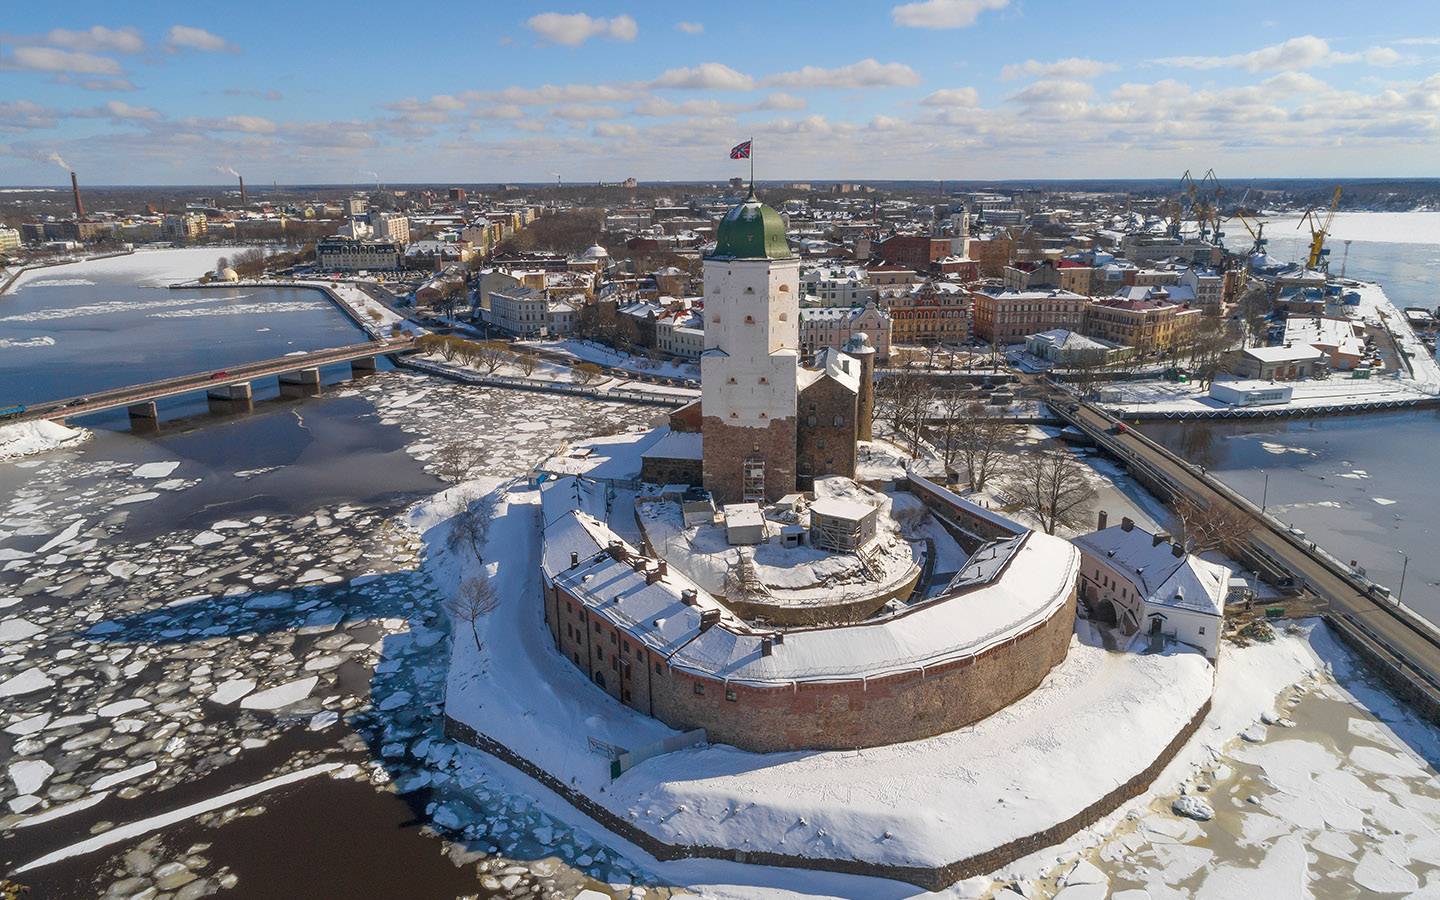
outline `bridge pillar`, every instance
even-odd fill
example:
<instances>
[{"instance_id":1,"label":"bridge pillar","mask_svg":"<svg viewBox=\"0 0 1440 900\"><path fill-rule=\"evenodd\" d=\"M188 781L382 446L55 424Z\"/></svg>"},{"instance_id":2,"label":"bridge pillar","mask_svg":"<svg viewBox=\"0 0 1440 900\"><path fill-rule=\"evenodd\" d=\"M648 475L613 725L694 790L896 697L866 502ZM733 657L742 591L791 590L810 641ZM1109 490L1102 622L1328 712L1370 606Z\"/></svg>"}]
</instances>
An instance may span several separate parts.
<instances>
[{"instance_id":1,"label":"bridge pillar","mask_svg":"<svg viewBox=\"0 0 1440 900\"><path fill-rule=\"evenodd\" d=\"M214 400L227 401L252 400L252 390L250 382L240 382L213 387L207 390L207 397Z\"/></svg>"},{"instance_id":2,"label":"bridge pillar","mask_svg":"<svg viewBox=\"0 0 1440 900\"><path fill-rule=\"evenodd\" d=\"M304 385L320 385L320 379L318 366L279 374L278 379L281 384Z\"/></svg>"},{"instance_id":3,"label":"bridge pillar","mask_svg":"<svg viewBox=\"0 0 1440 900\"><path fill-rule=\"evenodd\" d=\"M377 371L377 358L373 356L352 359L350 363L352 377L361 377L366 375L373 374Z\"/></svg>"},{"instance_id":4,"label":"bridge pillar","mask_svg":"<svg viewBox=\"0 0 1440 900\"><path fill-rule=\"evenodd\" d=\"M131 420L143 420L158 421L158 410L155 401L147 401L141 403L129 406L128 411Z\"/></svg>"}]
</instances>

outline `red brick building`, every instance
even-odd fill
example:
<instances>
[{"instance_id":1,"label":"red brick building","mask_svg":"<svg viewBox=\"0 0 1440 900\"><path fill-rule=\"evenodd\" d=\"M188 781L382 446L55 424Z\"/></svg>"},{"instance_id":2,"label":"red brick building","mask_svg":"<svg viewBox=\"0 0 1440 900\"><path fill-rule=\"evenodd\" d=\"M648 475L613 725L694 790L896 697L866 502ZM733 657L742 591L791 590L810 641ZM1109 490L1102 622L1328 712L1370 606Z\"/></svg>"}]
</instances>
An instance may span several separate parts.
<instances>
[{"instance_id":1,"label":"red brick building","mask_svg":"<svg viewBox=\"0 0 1440 900\"><path fill-rule=\"evenodd\" d=\"M929 271L932 265L938 262L951 254L951 242L949 238L920 235L905 235L897 234L883 240L879 246L879 255L885 262L909 267L916 270Z\"/></svg>"}]
</instances>

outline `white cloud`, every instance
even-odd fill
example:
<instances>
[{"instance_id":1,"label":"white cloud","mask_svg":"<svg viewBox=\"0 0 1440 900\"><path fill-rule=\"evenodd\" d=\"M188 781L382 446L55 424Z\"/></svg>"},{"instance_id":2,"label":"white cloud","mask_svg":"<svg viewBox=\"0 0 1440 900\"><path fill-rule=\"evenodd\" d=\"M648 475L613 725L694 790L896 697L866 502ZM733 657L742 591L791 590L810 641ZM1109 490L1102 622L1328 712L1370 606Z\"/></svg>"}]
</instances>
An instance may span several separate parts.
<instances>
[{"instance_id":1,"label":"white cloud","mask_svg":"<svg viewBox=\"0 0 1440 900\"><path fill-rule=\"evenodd\" d=\"M524 118L525 114L519 105L513 104L500 104L489 106L477 107L470 112L471 116L478 119L493 120L512 120Z\"/></svg>"},{"instance_id":2,"label":"white cloud","mask_svg":"<svg viewBox=\"0 0 1440 900\"><path fill-rule=\"evenodd\" d=\"M639 91L629 88L589 84L547 85L536 88L511 87L496 92L465 94L464 98L506 104L519 104L528 106L575 102L621 102L635 99L641 95Z\"/></svg>"},{"instance_id":3,"label":"white cloud","mask_svg":"<svg viewBox=\"0 0 1440 900\"><path fill-rule=\"evenodd\" d=\"M50 80L56 83L76 85L87 91L134 91L139 89L128 78L76 78L62 72Z\"/></svg>"},{"instance_id":4,"label":"white cloud","mask_svg":"<svg viewBox=\"0 0 1440 900\"><path fill-rule=\"evenodd\" d=\"M695 35L702 33L704 29L703 23L682 21L676 23L676 29L686 34Z\"/></svg>"},{"instance_id":5,"label":"white cloud","mask_svg":"<svg viewBox=\"0 0 1440 900\"><path fill-rule=\"evenodd\" d=\"M770 94L765 100L750 107L756 110L801 110L807 107L807 101L803 98L788 94L778 92Z\"/></svg>"},{"instance_id":6,"label":"white cloud","mask_svg":"<svg viewBox=\"0 0 1440 900\"><path fill-rule=\"evenodd\" d=\"M627 138L637 136L638 130L634 126L622 123L602 122L595 125L594 134L599 137L610 138Z\"/></svg>"},{"instance_id":7,"label":"white cloud","mask_svg":"<svg viewBox=\"0 0 1440 900\"><path fill-rule=\"evenodd\" d=\"M265 117L241 115L216 118L191 117L180 120L179 124L186 129L197 131L211 131L236 132L250 134L273 134L279 130L275 123Z\"/></svg>"},{"instance_id":8,"label":"white cloud","mask_svg":"<svg viewBox=\"0 0 1440 900\"><path fill-rule=\"evenodd\" d=\"M579 121L587 121L601 119L614 119L621 118L624 114L617 108L608 106L591 104L566 104L553 107L548 110L549 115L556 118Z\"/></svg>"},{"instance_id":9,"label":"white cloud","mask_svg":"<svg viewBox=\"0 0 1440 900\"><path fill-rule=\"evenodd\" d=\"M1263 86L1266 90L1278 94L1314 93L1330 89L1328 84L1306 73L1289 71L1280 73L1264 81Z\"/></svg>"},{"instance_id":10,"label":"white cloud","mask_svg":"<svg viewBox=\"0 0 1440 900\"><path fill-rule=\"evenodd\" d=\"M206 52L224 52L232 54L240 53L240 47L220 36L201 28L181 25L171 27L166 33L164 44L171 52L177 52L180 48Z\"/></svg>"},{"instance_id":11,"label":"white cloud","mask_svg":"<svg viewBox=\"0 0 1440 900\"><path fill-rule=\"evenodd\" d=\"M128 26L117 29L111 29L104 26L96 25L87 30L54 29L46 35L46 40L53 45L73 50L88 51L110 51L130 54L141 53L145 48L145 43L137 28Z\"/></svg>"},{"instance_id":12,"label":"white cloud","mask_svg":"<svg viewBox=\"0 0 1440 900\"><path fill-rule=\"evenodd\" d=\"M51 128L57 124L57 111L39 105L27 100L4 101L0 99L0 133L18 133L34 129Z\"/></svg>"},{"instance_id":13,"label":"white cloud","mask_svg":"<svg viewBox=\"0 0 1440 900\"><path fill-rule=\"evenodd\" d=\"M1094 78L1104 73L1120 69L1117 64L1093 60L1086 58L1071 58L1049 63L1044 63L1033 59L1019 64L1008 65L1002 68L1000 75L1001 81L1009 81L1024 77L1056 78L1085 80Z\"/></svg>"},{"instance_id":14,"label":"white cloud","mask_svg":"<svg viewBox=\"0 0 1440 900\"><path fill-rule=\"evenodd\" d=\"M412 97L393 103L381 104L381 107L399 113L395 120L403 122L437 124L447 121L451 112L466 109L466 104L461 100L449 94L439 94L424 102Z\"/></svg>"},{"instance_id":15,"label":"white cloud","mask_svg":"<svg viewBox=\"0 0 1440 900\"><path fill-rule=\"evenodd\" d=\"M140 106L134 106L121 101L111 100L98 107L76 111L74 115L87 118L109 118L119 120L157 120L163 118L162 114L153 108Z\"/></svg>"},{"instance_id":16,"label":"white cloud","mask_svg":"<svg viewBox=\"0 0 1440 900\"><path fill-rule=\"evenodd\" d=\"M891 11L893 23L897 26L931 29L952 29L972 26L981 12L1002 9L1009 5L1009 0L922 0L893 7Z\"/></svg>"},{"instance_id":17,"label":"white cloud","mask_svg":"<svg viewBox=\"0 0 1440 900\"><path fill-rule=\"evenodd\" d=\"M1373 66L1381 67L1393 65L1401 61L1402 57L1400 53L1389 47L1372 46L1365 51L1363 55L1364 61Z\"/></svg>"},{"instance_id":18,"label":"white cloud","mask_svg":"<svg viewBox=\"0 0 1440 900\"><path fill-rule=\"evenodd\" d=\"M932 93L919 101L921 105L941 107L974 107L979 105L979 95L975 88L971 87L944 89Z\"/></svg>"},{"instance_id":19,"label":"white cloud","mask_svg":"<svg viewBox=\"0 0 1440 900\"><path fill-rule=\"evenodd\" d=\"M1346 54L1333 51L1326 40L1312 35L1307 35L1290 39L1282 43L1247 53L1228 56L1195 56L1160 58L1156 62L1180 67L1206 69L1232 67L1254 72L1280 70L1292 70L1333 65L1339 63L1354 62L1360 58L1358 54Z\"/></svg>"},{"instance_id":20,"label":"white cloud","mask_svg":"<svg viewBox=\"0 0 1440 900\"><path fill-rule=\"evenodd\" d=\"M916 71L901 62L882 64L872 58L834 69L808 66L796 71L767 76L761 83L766 86L797 88L818 88L855 89L898 87L911 87L919 84L922 79Z\"/></svg>"},{"instance_id":21,"label":"white cloud","mask_svg":"<svg viewBox=\"0 0 1440 900\"><path fill-rule=\"evenodd\" d=\"M1094 94L1094 87L1088 83L1072 80L1041 80L1007 97L1005 101L1030 106L1055 104L1074 103L1085 100Z\"/></svg>"},{"instance_id":22,"label":"white cloud","mask_svg":"<svg viewBox=\"0 0 1440 900\"><path fill-rule=\"evenodd\" d=\"M638 26L634 19L626 14L609 19L592 17L584 13L565 14L554 12L547 12L533 16L525 22L525 27L536 33L544 43L578 47L591 37L603 37L610 40L633 41L638 33Z\"/></svg>"},{"instance_id":23,"label":"white cloud","mask_svg":"<svg viewBox=\"0 0 1440 900\"><path fill-rule=\"evenodd\" d=\"M50 47L20 46L15 48L10 59L0 59L0 68L16 71L55 72L69 72L105 75L123 75L123 69L116 60L86 52L70 51Z\"/></svg>"},{"instance_id":24,"label":"white cloud","mask_svg":"<svg viewBox=\"0 0 1440 900\"><path fill-rule=\"evenodd\" d=\"M667 88L693 90L749 90L755 88L755 80L750 76L739 72L721 63L708 62L692 68L678 68L668 70L652 81L649 86L653 88Z\"/></svg>"}]
</instances>

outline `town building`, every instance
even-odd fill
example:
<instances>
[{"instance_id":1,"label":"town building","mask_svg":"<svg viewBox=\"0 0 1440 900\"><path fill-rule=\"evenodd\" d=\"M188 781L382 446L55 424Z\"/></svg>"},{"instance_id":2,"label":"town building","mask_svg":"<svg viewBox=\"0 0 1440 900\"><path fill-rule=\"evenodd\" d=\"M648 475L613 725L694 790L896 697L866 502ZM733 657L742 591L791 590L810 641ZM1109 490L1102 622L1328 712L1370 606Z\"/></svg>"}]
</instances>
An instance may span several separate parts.
<instances>
[{"instance_id":1,"label":"town building","mask_svg":"<svg viewBox=\"0 0 1440 900\"><path fill-rule=\"evenodd\" d=\"M410 240L410 227L408 218L403 214L392 212L371 212L370 221L373 237L378 240L390 241L403 245L408 244Z\"/></svg>"},{"instance_id":2,"label":"town building","mask_svg":"<svg viewBox=\"0 0 1440 900\"><path fill-rule=\"evenodd\" d=\"M967 342L971 336L971 297L961 286L946 282L928 282L913 287L906 293L891 300L888 311L891 319L890 343L895 346L956 346Z\"/></svg>"},{"instance_id":3,"label":"town building","mask_svg":"<svg viewBox=\"0 0 1440 900\"><path fill-rule=\"evenodd\" d=\"M998 286L971 290L969 295L973 304L974 333L978 339L993 344L1008 345L1022 343L1029 334L1057 329L1079 331L1088 301L1086 297L1075 292L1058 289L1019 291Z\"/></svg>"},{"instance_id":4,"label":"town building","mask_svg":"<svg viewBox=\"0 0 1440 900\"><path fill-rule=\"evenodd\" d=\"M1092 268L1076 261L1064 259L1055 260L1048 259L1038 262L1018 260L1005 267L1003 276L1005 287L1019 291L1036 290L1042 288L1057 288L1079 294L1089 294L1092 286Z\"/></svg>"},{"instance_id":5,"label":"town building","mask_svg":"<svg viewBox=\"0 0 1440 900\"><path fill-rule=\"evenodd\" d=\"M892 317L888 311L880 309L873 300L864 305L847 308L804 307L800 311L800 343L802 355L810 358L823 348L840 349L857 333L865 334L878 359L883 361L888 359L891 341Z\"/></svg>"},{"instance_id":6,"label":"town building","mask_svg":"<svg viewBox=\"0 0 1440 900\"><path fill-rule=\"evenodd\" d=\"M490 307L485 317L488 323L517 336L524 338L533 337L548 332L550 323L550 298L545 291L521 286L505 289L492 290L489 295Z\"/></svg>"},{"instance_id":7,"label":"town building","mask_svg":"<svg viewBox=\"0 0 1440 900\"><path fill-rule=\"evenodd\" d=\"M1231 373L1239 378L1263 381L1292 380L1312 377L1317 371L1324 368L1327 358L1326 353L1308 344L1288 344L1279 346L1247 348L1231 351L1229 356Z\"/></svg>"},{"instance_id":8,"label":"town building","mask_svg":"<svg viewBox=\"0 0 1440 900\"><path fill-rule=\"evenodd\" d=\"M881 241L879 245L879 257L887 263L907 266L916 271L929 271L932 265L952 254L952 244L949 238L929 235L895 234Z\"/></svg>"},{"instance_id":9,"label":"town building","mask_svg":"<svg viewBox=\"0 0 1440 900\"><path fill-rule=\"evenodd\" d=\"M1169 301L1169 294L1162 288L1128 288L1113 297L1097 299L1085 307L1081 331L1088 336L1133 347L1137 355L1144 356L1168 351L1175 347L1183 346L1194 338L1201 316L1199 308L1181 306Z\"/></svg>"},{"instance_id":10,"label":"town building","mask_svg":"<svg viewBox=\"0 0 1440 900\"><path fill-rule=\"evenodd\" d=\"M1059 367L1081 367L1104 366L1121 361L1133 355L1134 349L1106 341L1088 337L1077 332L1064 329L1055 329L1027 336L1025 342L1026 352L1050 362Z\"/></svg>"},{"instance_id":11,"label":"town building","mask_svg":"<svg viewBox=\"0 0 1440 900\"><path fill-rule=\"evenodd\" d=\"M705 334L703 301L693 300L672 301L669 307L658 313L653 319L655 335L654 347L665 356L680 359L695 360L700 358L705 349Z\"/></svg>"},{"instance_id":12,"label":"town building","mask_svg":"<svg viewBox=\"0 0 1440 900\"><path fill-rule=\"evenodd\" d=\"M400 268L403 249L399 243L392 241L373 241L357 240L339 237L329 237L316 244L317 265L322 269L352 271L365 270L391 270Z\"/></svg>"},{"instance_id":13,"label":"town building","mask_svg":"<svg viewBox=\"0 0 1440 900\"><path fill-rule=\"evenodd\" d=\"M1366 341L1362 325L1358 322L1346 318L1331 316L1291 316L1286 318L1283 341L1290 346L1309 345L1325 353L1328 368L1339 371L1347 371L1355 368L1364 360L1366 353Z\"/></svg>"},{"instance_id":14,"label":"town building","mask_svg":"<svg viewBox=\"0 0 1440 900\"><path fill-rule=\"evenodd\" d=\"M1164 535L1146 532L1126 517L1121 524L1075 538L1072 542L1080 551L1079 598L1106 619L1111 615L1124 634L1131 635L1142 632L1154 638L1161 637L1200 648L1210 660L1217 658L1230 573L1225 567L1198 558Z\"/></svg>"},{"instance_id":15,"label":"town building","mask_svg":"<svg viewBox=\"0 0 1440 900\"><path fill-rule=\"evenodd\" d=\"M21 238L20 231L16 229L0 225L0 251L11 249L18 249L21 245Z\"/></svg>"},{"instance_id":16,"label":"town building","mask_svg":"<svg viewBox=\"0 0 1440 900\"><path fill-rule=\"evenodd\" d=\"M859 266L843 268L821 267L811 269L803 273L800 278L805 302L827 307L849 307L862 306L878 298L877 288L869 283L866 270Z\"/></svg>"}]
</instances>

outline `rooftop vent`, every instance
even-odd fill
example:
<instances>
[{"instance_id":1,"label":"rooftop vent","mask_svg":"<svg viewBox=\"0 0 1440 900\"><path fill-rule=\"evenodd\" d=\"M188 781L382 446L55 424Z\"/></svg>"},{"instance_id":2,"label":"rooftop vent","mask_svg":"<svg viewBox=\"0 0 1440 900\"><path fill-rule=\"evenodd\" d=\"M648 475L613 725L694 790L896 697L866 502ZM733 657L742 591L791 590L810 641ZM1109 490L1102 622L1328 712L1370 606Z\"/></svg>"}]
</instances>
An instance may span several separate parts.
<instances>
[{"instance_id":1,"label":"rooftop vent","mask_svg":"<svg viewBox=\"0 0 1440 900\"><path fill-rule=\"evenodd\" d=\"M1128 532L1132 531L1134 527L1134 523L1132 519L1128 517L1122 518L1121 527L1123 531Z\"/></svg>"},{"instance_id":2,"label":"rooftop vent","mask_svg":"<svg viewBox=\"0 0 1440 900\"><path fill-rule=\"evenodd\" d=\"M702 632L707 630L720 622L721 616L720 610L716 609L706 609L701 612L700 629Z\"/></svg>"},{"instance_id":3,"label":"rooftop vent","mask_svg":"<svg viewBox=\"0 0 1440 900\"><path fill-rule=\"evenodd\" d=\"M683 604L690 606L695 606L698 602L698 592L694 589L686 589L681 592L681 598Z\"/></svg>"}]
</instances>

